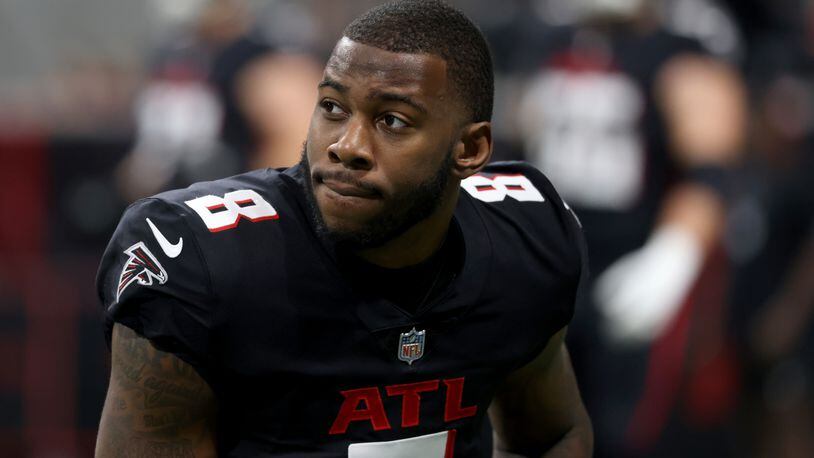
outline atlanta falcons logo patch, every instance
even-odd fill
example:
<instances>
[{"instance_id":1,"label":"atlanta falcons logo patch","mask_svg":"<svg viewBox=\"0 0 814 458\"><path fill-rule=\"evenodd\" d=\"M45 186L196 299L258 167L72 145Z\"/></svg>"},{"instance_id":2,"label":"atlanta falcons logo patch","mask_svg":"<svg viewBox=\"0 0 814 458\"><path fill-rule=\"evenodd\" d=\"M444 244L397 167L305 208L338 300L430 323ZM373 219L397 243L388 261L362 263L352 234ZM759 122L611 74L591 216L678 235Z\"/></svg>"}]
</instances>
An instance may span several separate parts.
<instances>
[{"instance_id":1,"label":"atlanta falcons logo patch","mask_svg":"<svg viewBox=\"0 0 814 458\"><path fill-rule=\"evenodd\" d=\"M168 279L168 274L142 241L138 242L125 250L124 251L129 257L123 268L118 284L116 298L117 303L122 292L134 282L146 286L152 285L154 279L158 280L159 284L164 284Z\"/></svg>"}]
</instances>

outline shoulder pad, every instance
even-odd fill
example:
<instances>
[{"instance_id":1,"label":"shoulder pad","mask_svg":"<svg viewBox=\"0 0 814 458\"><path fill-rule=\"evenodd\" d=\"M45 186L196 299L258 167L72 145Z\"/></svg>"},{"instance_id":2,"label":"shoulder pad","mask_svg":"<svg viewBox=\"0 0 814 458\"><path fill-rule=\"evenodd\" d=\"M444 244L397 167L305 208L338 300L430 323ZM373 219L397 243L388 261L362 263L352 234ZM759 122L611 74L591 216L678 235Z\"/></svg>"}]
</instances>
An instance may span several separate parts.
<instances>
[{"instance_id":1,"label":"shoulder pad","mask_svg":"<svg viewBox=\"0 0 814 458\"><path fill-rule=\"evenodd\" d=\"M560 197L551 183L543 173L525 162L513 161L491 163L481 172L462 181L461 186L470 196L484 203L488 213L498 213L501 221L511 221L512 225L530 238L535 240L535 244L547 247L545 251L554 255L569 277L573 278L578 286L578 294L582 292L588 273L588 255L581 224L576 214Z\"/></svg>"},{"instance_id":2,"label":"shoulder pad","mask_svg":"<svg viewBox=\"0 0 814 458\"><path fill-rule=\"evenodd\" d=\"M155 293L177 297L189 301L198 302L206 299L210 294L208 272L194 236L175 204L155 198L147 198L133 203L125 212L105 251L97 278L98 294L106 308L112 312L132 298L137 298Z\"/></svg>"}]
</instances>

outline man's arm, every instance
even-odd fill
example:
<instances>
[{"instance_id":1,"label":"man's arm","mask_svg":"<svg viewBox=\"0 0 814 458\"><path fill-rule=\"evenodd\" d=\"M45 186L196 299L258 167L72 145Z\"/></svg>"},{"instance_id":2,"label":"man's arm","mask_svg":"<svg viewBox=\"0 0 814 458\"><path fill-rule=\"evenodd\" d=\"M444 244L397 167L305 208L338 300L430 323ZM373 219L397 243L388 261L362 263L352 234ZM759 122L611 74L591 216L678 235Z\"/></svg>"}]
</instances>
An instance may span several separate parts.
<instances>
[{"instance_id":1,"label":"man's arm","mask_svg":"<svg viewBox=\"0 0 814 458\"><path fill-rule=\"evenodd\" d=\"M116 323L114 327L111 346L112 356L111 379L102 415L96 447L96 457L216 457L214 431L215 399L210 388L191 366L170 354L159 351L146 339L139 336L129 328Z\"/></svg>"},{"instance_id":2,"label":"man's arm","mask_svg":"<svg viewBox=\"0 0 814 458\"><path fill-rule=\"evenodd\" d=\"M671 59L659 74L657 80L656 98L664 114L672 154L677 163L689 173L700 168L711 167L725 170L738 161L745 139L747 110L746 91L742 80L735 69L724 63L709 57L689 55L683 55ZM659 226L674 225L683 229L695 239L704 252L717 244L724 226L724 203L720 191L688 179L677 186L663 203Z\"/></svg>"},{"instance_id":3,"label":"man's arm","mask_svg":"<svg viewBox=\"0 0 814 458\"><path fill-rule=\"evenodd\" d=\"M646 343L660 336L672 321L701 270L708 255L719 243L724 226L725 205L720 175L738 160L745 135L746 99L743 84L737 72L725 64L708 57L683 55L671 59L657 75L655 96L665 120L672 157L685 172L685 178L674 185L662 202L656 226L644 246L621 257L597 278L594 293L599 309L605 317L603 325L608 336L620 343Z\"/></svg>"},{"instance_id":4,"label":"man's arm","mask_svg":"<svg viewBox=\"0 0 814 458\"><path fill-rule=\"evenodd\" d=\"M582 402L568 353L564 343L565 328L552 337L544 350L534 361L511 374L499 389L490 408L489 413L496 435L495 441L496 457L506 454L520 454L524 456L564 457L575 458L591 456L593 447L593 433L590 419Z\"/></svg>"}]
</instances>

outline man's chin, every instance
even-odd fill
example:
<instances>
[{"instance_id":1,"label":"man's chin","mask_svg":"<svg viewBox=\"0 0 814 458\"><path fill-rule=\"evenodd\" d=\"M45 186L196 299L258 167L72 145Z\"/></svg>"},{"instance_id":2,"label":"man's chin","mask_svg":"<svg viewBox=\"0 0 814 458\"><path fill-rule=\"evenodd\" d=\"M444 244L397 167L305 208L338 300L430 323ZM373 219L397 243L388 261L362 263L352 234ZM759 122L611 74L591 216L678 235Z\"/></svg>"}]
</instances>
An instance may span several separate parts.
<instances>
[{"instance_id":1,"label":"man's chin","mask_svg":"<svg viewBox=\"0 0 814 458\"><path fill-rule=\"evenodd\" d=\"M409 192L401 195L392 195L387 198L374 195L355 196L356 190L334 185L337 189L331 189L324 183L313 179L305 150L300 163L306 173L305 193L313 224L320 239L333 245L338 249L353 251L377 248L399 237L412 227L430 217L438 207L450 173L452 154L448 153L446 162L441 166L434 176L417 186Z\"/></svg>"},{"instance_id":2,"label":"man's chin","mask_svg":"<svg viewBox=\"0 0 814 458\"><path fill-rule=\"evenodd\" d=\"M357 252L381 247L401 236L417 223L412 222L408 219L398 218L398 215L383 215L376 219L360 224L356 221L350 221L346 218L335 218L321 213L316 228L318 236L324 241L330 244L336 249L342 251Z\"/></svg>"},{"instance_id":3,"label":"man's chin","mask_svg":"<svg viewBox=\"0 0 814 458\"><path fill-rule=\"evenodd\" d=\"M348 221L334 219L323 215L323 226L322 228L327 235L332 239L337 240L348 238L354 238L358 234L365 232L365 228L359 225L355 225L347 222Z\"/></svg>"},{"instance_id":4,"label":"man's chin","mask_svg":"<svg viewBox=\"0 0 814 458\"><path fill-rule=\"evenodd\" d=\"M338 249L352 251L357 251L379 247L383 245L394 238L398 234L382 232L377 224L369 224L365 225L351 222L346 219L333 219L326 215L323 215L323 224L321 228L321 236L332 244Z\"/></svg>"}]
</instances>

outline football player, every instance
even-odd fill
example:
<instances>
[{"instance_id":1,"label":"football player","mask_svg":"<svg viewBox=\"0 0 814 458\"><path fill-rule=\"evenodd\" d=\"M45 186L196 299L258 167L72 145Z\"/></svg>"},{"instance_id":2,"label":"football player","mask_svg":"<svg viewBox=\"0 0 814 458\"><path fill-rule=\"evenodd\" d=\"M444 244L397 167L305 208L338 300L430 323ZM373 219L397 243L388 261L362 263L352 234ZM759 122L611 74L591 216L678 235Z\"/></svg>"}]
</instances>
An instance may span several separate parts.
<instances>
[{"instance_id":1,"label":"football player","mask_svg":"<svg viewBox=\"0 0 814 458\"><path fill-rule=\"evenodd\" d=\"M462 13L438 1L399 1L374 8L348 25L325 67L300 165L284 170L265 169L162 194L133 203L125 213L102 259L98 282L112 354L112 372L97 442L97 456L211 456L486 457L494 454L580 458L592 454L592 431L563 342L585 268L585 250L578 221L540 172L522 163L487 164L492 148L493 79L490 53L482 34Z\"/></svg>"},{"instance_id":2,"label":"football player","mask_svg":"<svg viewBox=\"0 0 814 458\"><path fill-rule=\"evenodd\" d=\"M703 290L724 276L717 266L725 218L727 178L743 147L746 109L745 88L736 70L705 53L699 42L671 33L653 20L655 3L642 0L575 0L571 3L580 10L578 24L554 31L536 46L538 68L529 80L517 121L523 126L527 158L549 175L583 221L594 277L568 336L586 402L595 424L598 456L663 455L658 446L680 455L697 456L695 451L678 452L665 436L682 388L691 384L677 375L701 373L694 361L709 361L725 352L716 341L702 343L701 335L717 335L714 317L722 308L723 298L701 297ZM691 342L705 353L691 356L685 344L682 319L693 310ZM696 428L706 428L717 419Z\"/></svg>"}]
</instances>

